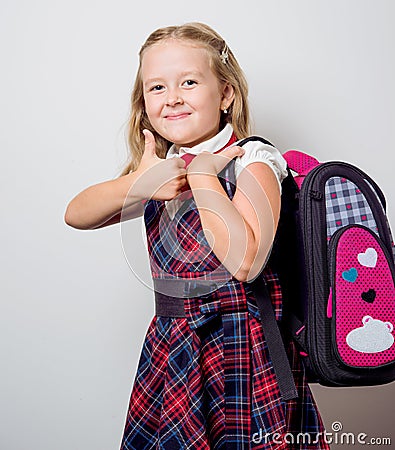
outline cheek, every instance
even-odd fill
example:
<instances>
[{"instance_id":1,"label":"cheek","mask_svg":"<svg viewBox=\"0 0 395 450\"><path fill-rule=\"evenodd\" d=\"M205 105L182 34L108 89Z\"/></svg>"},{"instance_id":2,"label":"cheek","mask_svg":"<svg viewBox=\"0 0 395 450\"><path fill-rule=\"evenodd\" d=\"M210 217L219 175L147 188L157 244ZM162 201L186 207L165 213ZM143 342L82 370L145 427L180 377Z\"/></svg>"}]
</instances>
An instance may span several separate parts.
<instances>
[{"instance_id":1,"label":"cheek","mask_svg":"<svg viewBox=\"0 0 395 450\"><path fill-rule=\"evenodd\" d=\"M205 105L205 108L203 109L205 118L208 123L219 122L220 118L220 106L217 102L212 100L207 102Z\"/></svg>"},{"instance_id":2,"label":"cheek","mask_svg":"<svg viewBox=\"0 0 395 450\"><path fill-rule=\"evenodd\" d=\"M161 109L160 107L160 103L156 97L148 96L144 98L145 108L146 112L149 117L158 114L158 111L159 113Z\"/></svg>"},{"instance_id":3,"label":"cheek","mask_svg":"<svg viewBox=\"0 0 395 450\"><path fill-rule=\"evenodd\" d=\"M219 91L213 91L210 96L207 100L206 106L212 116L215 116L220 115L221 102L221 98L218 92Z\"/></svg>"},{"instance_id":4,"label":"cheek","mask_svg":"<svg viewBox=\"0 0 395 450\"><path fill-rule=\"evenodd\" d=\"M212 117L218 114L220 109L220 101L217 96L214 92L210 94L212 95L207 95L199 97L194 100L194 105L196 109L204 113L204 115L208 115Z\"/></svg>"}]
</instances>

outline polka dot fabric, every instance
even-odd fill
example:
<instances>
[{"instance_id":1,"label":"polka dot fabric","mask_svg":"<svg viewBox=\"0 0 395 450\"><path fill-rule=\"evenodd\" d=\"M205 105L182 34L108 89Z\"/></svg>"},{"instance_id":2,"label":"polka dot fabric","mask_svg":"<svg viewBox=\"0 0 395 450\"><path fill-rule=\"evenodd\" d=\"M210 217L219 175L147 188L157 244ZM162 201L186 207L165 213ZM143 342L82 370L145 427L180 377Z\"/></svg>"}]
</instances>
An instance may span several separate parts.
<instances>
[{"instance_id":1,"label":"polka dot fabric","mask_svg":"<svg viewBox=\"0 0 395 450\"><path fill-rule=\"evenodd\" d=\"M333 267L332 294L329 300L332 304L328 306L328 316L332 316L332 329L336 337L335 347L341 360L348 365L356 367L376 367L394 361L395 357L394 332L395 316L395 290L393 276L387 257L392 258L384 252L379 239L376 234L361 226L349 226L338 233L331 246L336 259L332 261Z\"/></svg>"},{"instance_id":2,"label":"polka dot fabric","mask_svg":"<svg viewBox=\"0 0 395 450\"><path fill-rule=\"evenodd\" d=\"M320 164L318 160L310 155L305 154L300 152L296 150L288 150L283 156L287 163L289 168L298 174L293 178L300 189L305 177L312 169L316 167Z\"/></svg>"}]
</instances>

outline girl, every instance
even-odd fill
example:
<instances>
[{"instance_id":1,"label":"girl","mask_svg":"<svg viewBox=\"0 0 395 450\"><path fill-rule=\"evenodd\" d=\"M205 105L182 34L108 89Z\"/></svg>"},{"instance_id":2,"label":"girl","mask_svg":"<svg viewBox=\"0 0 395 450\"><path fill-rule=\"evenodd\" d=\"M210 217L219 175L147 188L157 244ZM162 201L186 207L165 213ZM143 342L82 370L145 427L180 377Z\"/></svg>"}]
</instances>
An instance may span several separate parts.
<instances>
[{"instance_id":1,"label":"girl","mask_svg":"<svg viewBox=\"0 0 395 450\"><path fill-rule=\"evenodd\" d=\"M266 281L277 318L281 317L281 292L276 276L266 264L279 218L281 182L287 175L286 162L275 148L253 140L240 147L236 143L250 134L247 85L241 69L225 41L211 28L199 22L158 29L150 35L140 50L140 63L133 90L129 134L131 160L119 178L89 187L75 197L68 206L65 216L66 223L79 229L94 229L144 215L151 269L155 290L156 314L149 326L143 347L132 392L121 446L121 450L242 449L326 449L322 422L293 343L287 342L287 352L297 393L288 399L283 398L268 348L251 283L260 274ZM305 433L298 443L297 433ZM232 174L237 183L231 184Z\"/></svg>"}]
</instances>

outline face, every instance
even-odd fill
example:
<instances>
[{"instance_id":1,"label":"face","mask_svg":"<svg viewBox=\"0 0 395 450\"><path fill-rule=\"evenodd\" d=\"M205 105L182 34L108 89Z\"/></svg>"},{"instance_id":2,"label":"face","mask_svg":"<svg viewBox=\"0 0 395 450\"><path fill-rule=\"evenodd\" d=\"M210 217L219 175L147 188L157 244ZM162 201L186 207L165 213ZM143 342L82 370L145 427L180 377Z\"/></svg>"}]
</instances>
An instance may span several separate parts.
<instances>
[{"instance_id":1,"label":"face","mask_svg":"<svg viewBox=\"0 0 395 450\"><path fill-rule=\"evenodd\" d=\"M163 137L177 146L191 147L216 135L219 129L221 110L228 108L233 100L234 95L233 88L228 84L221 84L210 67L208 53L204 48L195 46L187 41L173 40L167 40L149 47L143 54L141 68L146 113L155 131Z\"/></svg>"}]
</instances>

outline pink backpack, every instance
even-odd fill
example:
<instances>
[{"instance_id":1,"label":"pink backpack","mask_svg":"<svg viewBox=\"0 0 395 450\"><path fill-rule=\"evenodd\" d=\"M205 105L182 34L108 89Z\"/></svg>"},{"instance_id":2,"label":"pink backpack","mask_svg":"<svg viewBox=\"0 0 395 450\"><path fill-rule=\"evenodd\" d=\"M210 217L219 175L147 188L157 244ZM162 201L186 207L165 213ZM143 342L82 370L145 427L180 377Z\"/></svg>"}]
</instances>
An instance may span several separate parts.
<instances>
[{"instance_id":1,"label":"pink backpack","mask_svg":"<svg viewBox=\"0 0 395 450\"><path fill-rule=\"evenodd\" d=\"M395 380L395 350L394 337L395 315L395 268L394 261L395 249L386 213L386 202L381 189L366 173L349 163L332 161L320 163L314 158L302 152L291 150L283 155L288 164L289 175L283 183L282 210L273 256L277 263L281 284L284 291L284 321L299 346L311 382L317 382L326 386L360 386L384 384Z\"/></svg>"},{"instance_id":2,"label":"pink backpack","mask_svg":"<svg viewBox=\"0 0 395 450\"><path fill-rule=\"evenodd\" d=\"M251 284L256 296L274 367L285 397L293 395L294 387L281 336L296 341L303 359L308 381L328 386L364 386L385 384L395 380L395 350L394 337L395 315L395 249L386 213L386 202L380 187L362 170L346 162L332 161L321 163L311 156L299 151L290 150L283 155L288 165L288 175L282 183L281 212L277 231L268 263L279 279L283 298L281 319L275 325L271 303L262 277L257 277ZM241 141L236 145L242 145L251 140L258 140L269 145L273 144L258 136L252 136Z\"/></svg>"}]
</instances>

